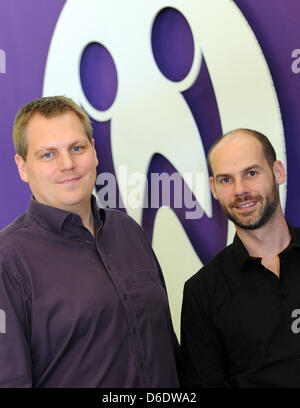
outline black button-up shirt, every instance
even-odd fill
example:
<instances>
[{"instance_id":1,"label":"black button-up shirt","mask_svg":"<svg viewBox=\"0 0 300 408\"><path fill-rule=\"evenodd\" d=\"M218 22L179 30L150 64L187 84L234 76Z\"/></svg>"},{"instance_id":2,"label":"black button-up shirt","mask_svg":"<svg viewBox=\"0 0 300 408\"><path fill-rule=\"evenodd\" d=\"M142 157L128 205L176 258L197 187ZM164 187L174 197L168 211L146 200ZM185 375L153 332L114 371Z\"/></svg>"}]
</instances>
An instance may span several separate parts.
<instances>
[{"instance_id":1,"label":"black button-up shirt","mask_svg":"<svg viewBox=\"0 0 300 408\"><path fill-rule=\"evenodd\" d=\"M121 211L97 209L93 201L95 239L83 225L80 216L41 204L32 199L28 211L0 233L0 320L0 387L178 387L174 353L176 341L171 322L167 297L160 268L142 229L130 218Z\"/></svg>"},{"instance_id":2,"label":"black button-up shirt","mask_svg":"<svg viewBox=\"0 0 300 408\"><path fill-rule=\"evenodd\" d=\"M182 313L182 382L184 386L205 387L220 387L224 386L241 387L300 387L300 228L289 227L292 238L288 247L279 254L280 264L280 280L276 275L261 264L261 258L251 258L237 235L233 243L221 252L195 275L187 281L185 286Z\"/></svg>"}]
</instances>

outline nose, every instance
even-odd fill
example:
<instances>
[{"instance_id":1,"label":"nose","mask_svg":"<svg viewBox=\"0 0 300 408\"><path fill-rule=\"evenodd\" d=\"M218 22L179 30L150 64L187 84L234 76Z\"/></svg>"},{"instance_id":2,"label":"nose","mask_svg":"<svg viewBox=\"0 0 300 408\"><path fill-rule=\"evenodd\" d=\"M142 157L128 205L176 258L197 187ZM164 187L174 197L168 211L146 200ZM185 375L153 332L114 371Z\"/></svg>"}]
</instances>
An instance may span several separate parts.
<instances>
[{"instance_id":1,"label":"nose","mask_svg":"<svg viewBox=\"0 0 300 408\"><path fill-rule=\"evenodd\" d=\"M60 170L70 170L74 168L74 161L72 156L69 151L61 151L59 157L59 162Z\"/></svg>"},{"instance_id":2,"label":"nose","mask_svg":"<svg viewBox=\"0 0 300 408\"><path fill-rule=\"evenodd\" d=\"M239 197L244 195L248 193L249 193L249 189L246 182L241 178L236 178L234 184L234 195L235 197Z\"/></svg>"}]
</instances>

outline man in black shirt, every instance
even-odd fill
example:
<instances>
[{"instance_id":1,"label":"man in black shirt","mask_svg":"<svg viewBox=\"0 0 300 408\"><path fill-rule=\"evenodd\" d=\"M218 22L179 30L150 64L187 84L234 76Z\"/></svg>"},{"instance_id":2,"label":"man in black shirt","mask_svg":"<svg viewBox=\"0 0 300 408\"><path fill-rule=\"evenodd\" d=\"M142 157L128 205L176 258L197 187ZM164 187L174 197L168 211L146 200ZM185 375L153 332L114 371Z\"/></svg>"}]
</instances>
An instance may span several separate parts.
<instances>
[{"instance_id":1,"label":"man in black shirt","mask_svg":"<svg viewBox=\"0 0 300 408\"><path fill-rule=\"evenodd\" d=\"M289 225L284 216L279 197L279 185L284 183L286 177L283 164L276 159L275 152L267 137L258 132L247 129L237 129L226 134L215 142L208 153L208 163L211 170L210 184L213 196L220 202L226 216L235 224L236 234L233 243L222 251L185 284L182 312L182 385L190 387L300 387L300 293L300 230Z\"/></svg>"}]
</instances>

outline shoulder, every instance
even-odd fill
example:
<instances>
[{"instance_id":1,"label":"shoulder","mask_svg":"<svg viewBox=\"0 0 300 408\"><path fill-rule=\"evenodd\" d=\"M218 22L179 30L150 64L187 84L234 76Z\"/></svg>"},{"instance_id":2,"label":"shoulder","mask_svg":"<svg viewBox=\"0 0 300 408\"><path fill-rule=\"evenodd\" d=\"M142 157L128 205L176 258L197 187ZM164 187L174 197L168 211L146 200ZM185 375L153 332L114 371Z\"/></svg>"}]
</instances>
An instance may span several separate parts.
<instances>
[{"instance_id":1,"label":"shoulder","mask_svg":"<svg viewBox=\"0 0 300 408\"><path fill-rule=\"evenodd\" d=\"M10 224L4 228L0 231L0 250L2 250L8 247L12 247L16 242L18 239L19 235L22 231L26 231L28 228L28 217L26 213L19 217Z\"/></svg>"},{"instance_id":2,"label":"shoulder","mask_svg":"<svg viewBox=\"0 0 300 408\"><path fill-rule=\"evenodd\" d=\"M300 247L300 227L296 226L294 226L290 223L287 220L287 223L291 237L292 237L292 239L295 243L298 248Z\"/></svg>"},{"instance_id":3,"label":"shoulder","mask_svg":"<svg viewBox=\"0 0 300 408\"><path fill-rule=\"evenodd\" d=\"M136 233L145 234L142 228L133 218L128 215L123 211L116 209L110 209L106 208L100 210L101 217L104 222L104 226L108 228L121 231L125 229L128 232L132 231Z\"/></svg>"},{"instance_id":4,"label":"shoulder","mask_svg":"<svg viewBox=\"0 0 300 408\"><path fill-rule=\"evenodd\" d=\"M130 246L134 245L137 247L151 247L149 238L146 233L140 225L131 217L124 212L116 209L101 209L100 212L103 223L102 234L108 239L113 238L115 243L118 242L122 243L123 246Z\"/></svg>"},{"instance_id":5,"label":"shoulder","mask_svg":"<svg viewBox=\"0 0 300 408\"><path fill-rule=\"evenodd\" d=\"M292 226L293 232L295 235L298 241L299 239L300 241L300 227L293 227Z\"/></svg>"},{"instance_id":6,"label":"shoulder","mask_svg":"<svg viewBox=\"0 0 300 408\"><path fill-rule=\"evenodd\" d=\"M28 236L27 233L30 228L30 222L27 212L19 217L6 227L0 231L0 274L3 278L4 275L14 277L19 284L27 291L26 287L28 287L25 280L23 275L22 268L16 268L16 255L21 247L22 248L24 242Z\"/></svg>"},{"instance_id":7,"label":"shoulder","mask_svg":"<svg viewBox=\"0 0 300 408\"><path fill-rule=\"evenodd\" d=\"M121 222L131 222L135 223L135 222L132 217L131 217L124 211L118 209L108 208L104 208L106 209L101 208L100 211L100 213L105 214L105 220L117 220Z\"/></svg>"},{"instance_id":8,"label":"shoulder","mask_svg":"<svg viewBox=\"0 0 300 408\"><path fill-rule=\"evenodd\" d=\"M185 291L197 292L205 290L215 285L219 282L223 280L224 276L224 270L228 270L227 265L232 264L232 257L234 256L234 252L233 245L231 244L221 251L211 260L205 265L195 274L190 278L187 281L185 285Z\"/></svg>"},{"instance_id":9,"label":"shoulder","mask_svg":"<svg viewBox=\"0 0 300 408\"><path fill-rule=\"evenodd\" d=\"M143 270L150 269L156 271L161 274L159 265L147 235L140 225L132 218L123 211L112 209L101 209L100 212L103 222L103 226L99 235L99 244L104 252L109 256L114 256L118 253L119 261L124 258L124 262L131 264L131 268L135 270Z\"/></svg>"}]
</instances>

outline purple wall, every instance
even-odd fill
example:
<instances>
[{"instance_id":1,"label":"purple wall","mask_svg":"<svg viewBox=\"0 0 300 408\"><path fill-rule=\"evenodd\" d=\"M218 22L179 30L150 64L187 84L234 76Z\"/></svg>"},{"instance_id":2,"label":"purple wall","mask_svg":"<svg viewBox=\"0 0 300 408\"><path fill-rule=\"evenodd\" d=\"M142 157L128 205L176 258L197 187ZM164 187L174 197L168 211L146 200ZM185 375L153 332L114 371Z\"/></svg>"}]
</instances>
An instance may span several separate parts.
<instances>
[{"instance_id":1,"label":"purple wall","mask_svg":"<svg viewBox=\"0 0 300 408\"><path fill-rule=\"evenodd\" d=\"M43 77L48 50L57 19L64 5L65 0L54 0L50 1L30 0L23 1L13 0L8 1L0 0L0 49L4 50L6 55L6 73L0 73L0 108L1 139L0 184L1 188L0 213L0 229L26 210L30 196L29 188L19 179L13 159L14 152L11 137L14 117L18 109L29 100L42 96ZM300 74L292 71L292 51L300 47L300 26L296 18L300 15L300 5L298 0L274 0L270 2L258 0L234 0L248 21L260 44L272 75L280 106L286 140L288 176L286 216L292 223L300 225L300 216L298 209L300 202L300 184L297 179L300 172L300 116L297 101L300 94ZM182 78L188 71L193 48L193 44L188 26L177 14L171 10L164 16L159 16L152 31L152 40L153 52L157 63L164 75L175 81ZM214 92L204 63L195 84L183 94L193 114L196 123L203 136L203 144L206 151L210 145L221 133L221 127ZM226 243L226 223L218 207L214 204L214 216L212 220L204 217L200 220L184 220L178 210L178 216L200 258L204 261L208 259ZM81 81L90 99L96 98L95 105L111 104L110 95L103 99L93 93L93 87L89 80L89 72L93 72L93 49L92 45L83 56L81 68ZM110 123L95 123L96 146L103 156L101 163L103 171L111 171L112 165L110 145L96 136L100 134L110 135ZM154 157L149 171L173 171L172 165L162 157ZM143 225L150 237L155 213L149 210L144 212ZM177 55L176 39L179 34L190 46ZM170 22L178 27L169 38L161 35ZM100 59L103 55L114 71L113 63L105 50L95 47ZM175 50L172 55L176 64L168 64L165 49ZM111 87L106 92L115 92L116 75ZM100 81L98 86L104 88L107 84ZM199 85L205 83L205 90ZM207 115L201 114L204 108ZM208 123L214 123L213 129ZM208 121L208 114L213 120ZM166 38L165 42L159 38Z\"/></svg>"}]
</instances>

